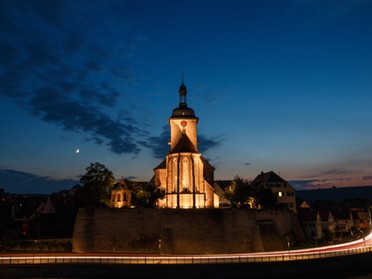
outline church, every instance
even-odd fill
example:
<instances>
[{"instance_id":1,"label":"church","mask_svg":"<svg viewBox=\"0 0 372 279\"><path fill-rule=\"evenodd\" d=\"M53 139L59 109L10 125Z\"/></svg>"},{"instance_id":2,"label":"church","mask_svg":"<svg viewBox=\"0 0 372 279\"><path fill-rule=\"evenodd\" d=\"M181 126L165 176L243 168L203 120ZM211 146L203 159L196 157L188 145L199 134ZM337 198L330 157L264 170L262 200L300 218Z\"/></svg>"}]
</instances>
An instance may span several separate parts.
<instances>
[{"instance_id":1,"label":"church","mask_svg":"<svg viewBox=\"0 0 372 279\"><path fill-rule=\"evenodd\" d=\"M165 198L158 201L157 207L161 208L214 208L219 206L219 198L214 190L214 168L202 155L198 150L197 126L199 118L195 116L194 110L187 105L187 90L182 79L182 83L179 89L179 106L174 109L169 119L170 131L169 151L165 158L154 170L154 183L156 187L165 189Z\"/></svg>"}]
</instances>

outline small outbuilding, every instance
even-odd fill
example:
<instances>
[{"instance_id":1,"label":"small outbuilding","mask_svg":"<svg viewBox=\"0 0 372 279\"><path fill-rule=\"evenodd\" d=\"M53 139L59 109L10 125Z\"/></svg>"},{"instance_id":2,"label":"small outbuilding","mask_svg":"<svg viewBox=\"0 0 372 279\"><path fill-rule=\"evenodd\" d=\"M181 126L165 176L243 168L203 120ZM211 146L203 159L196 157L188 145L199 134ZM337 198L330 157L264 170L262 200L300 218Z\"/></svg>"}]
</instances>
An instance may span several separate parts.
<instances>
[{"instance_id":1,"label":"small outbuilding","mask_svg":"<svg viewBox=\"0 0 372 279\"><path fill-rule=\"evenodd\" d=\"M111 198L110 207L113 208L117 208L130 207L131 205L131 194L129 189L124 179L123 178L120 182L115 185L114 186L111 191Z\"/></svg>"}]
</instances>

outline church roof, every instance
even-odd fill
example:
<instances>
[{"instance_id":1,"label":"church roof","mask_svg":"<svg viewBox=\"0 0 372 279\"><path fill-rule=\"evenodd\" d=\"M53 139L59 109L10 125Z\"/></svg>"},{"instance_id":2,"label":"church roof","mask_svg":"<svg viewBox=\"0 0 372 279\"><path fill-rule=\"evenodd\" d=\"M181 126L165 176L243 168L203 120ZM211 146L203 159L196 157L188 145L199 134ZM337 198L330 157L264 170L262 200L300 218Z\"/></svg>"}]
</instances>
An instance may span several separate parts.
<instances>
[{"instance_id":1,"label":"church roof","mask_svg":"<svg viewBox=\"0 0 372 279\"><path fill-rule=\"evenodd\" d=\"M216 179L215 184L217 184L224 190L226 189L231 185L232 181L233 180L217 180Z\"/></svg>"},{"instance_id":2,"label":"church roof","mask_svg":"<svg viewBox=\"0 0 372 279\"><path fill-rule=\"evenodd\" d=\"M177 144L174 148L170 153L180 153L185 152L198 153L197 149L196 148L185 133L183 133L182 136Z\"/></svg>"},{"instance_id":3,"label":"church roof","mask_svg":"<svg viewBox=\"0 0 372 279\"><path fill-rule=\"evenodd\" d=\"M193 109L186 106L180 106L172 111L172 115L171 117L175 118L179 117L180 118L197 118Z\"/></svg>"},{"instance_id":4,"label":"church roof","mask_svg":"<svg viewBox=\"0 0 372 279\"><path fill-rule=\"evenodd\" d=\"M201 159L204 165L214 171L215 169L209 162L207 159L202 156L200 156Z\"/></svg>"},{"instance_id":5,"label":"church roof","mask_svg":"<svg viewBox=\"0 0 372 279\"><path fill-rule=\"evenodd\" d=\"M186 99L187 91L186 87L183 82L183 78L182 81L182 83L179 89L179 94L180 98L179 107L175 108L172 112L172 118L197 118L193 109L188 107Z\"/></svg>"},{"instance_id":6,"label":"church roof","mask_svg":"<svg viewBox=\"0 0 372 279\"><path fill-rule=\"evenodd\" d=\"M129 190L129 189L124 179L121 179L119 183L118 183L113 186L112 190Z\"/></svg>"},{"instance_id":7,"label":"church roof","mask_svg":"<svg viewBox=\"0 0 372 279\"><path fill-rule=\"evenodd\" d=\"M154 170L161 169L166 169L166 159L164 159L158 166L154 168Z\"/></svg>"}]
</instances>

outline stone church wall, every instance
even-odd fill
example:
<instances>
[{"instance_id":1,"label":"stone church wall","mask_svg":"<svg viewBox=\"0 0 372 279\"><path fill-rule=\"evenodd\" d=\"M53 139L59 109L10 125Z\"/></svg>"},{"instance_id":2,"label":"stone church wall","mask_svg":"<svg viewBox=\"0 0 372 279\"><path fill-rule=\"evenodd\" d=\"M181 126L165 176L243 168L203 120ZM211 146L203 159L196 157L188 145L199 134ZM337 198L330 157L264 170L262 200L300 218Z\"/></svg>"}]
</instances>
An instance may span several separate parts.
<instances>
[{"instance_id":1,"label":"stone church wall","mask_svg":"<svg viewBox=\"0 0 372 279\"><path fill-rule=\"evenodd\" d=\"M283 239L287 233L293 231L290 213L286 211L278 212L229 209L191 209L187 210L165 209L115 209L81 208L77 215L73 238L73 251L78 253L87 252L151 253L160 254L192 254L256 252L281 249L285 249ZM279 239L270 240L272 235Z\"/></svg>"}]
</instances>

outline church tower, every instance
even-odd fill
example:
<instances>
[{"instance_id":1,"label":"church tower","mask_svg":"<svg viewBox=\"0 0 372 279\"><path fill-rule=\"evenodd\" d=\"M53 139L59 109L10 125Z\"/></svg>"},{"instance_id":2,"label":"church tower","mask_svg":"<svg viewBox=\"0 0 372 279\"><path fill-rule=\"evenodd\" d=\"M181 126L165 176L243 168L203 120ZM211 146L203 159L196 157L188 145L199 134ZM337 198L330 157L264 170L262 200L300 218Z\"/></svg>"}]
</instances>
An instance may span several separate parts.
<instances>
[{"instance_id":1,"label":"church tower","mask_svg":"<svg viewBox=\"0 0 372 279\"><path fill-rule=\"evenodd\" d=\"M154 183L156 187L164 188L166 193L165 198L158 201L158 207L165 208L209 208L218 207L219 201L218 197L214 192L214 167L198 152L197 131L197 124L199 119L195 115L194 110L187 105L187 90L182 79L182 83L179 89L179 106L174 109L169 119L170 131L169 151L165 159L159 166L154 169Z\"/></svg>"},{"instance_id":2,"label":"church tower","mask_svg":"<svg viewBox=\"0 0 372 279\"><path fill-rule=\"evenodd\" d=\"M172 115L169 119L170 129L170 151L172 152L175 148L178 143L180 138L182 138L182 135L187 135L188 138L196 151L197 151L197 128L198 118L196 117L193 109L188 107L187 104L186 97L187 91L186 87L183 82L182 83L179 89L179 106L173 110Z\"/></svg>"}]
</instances>

